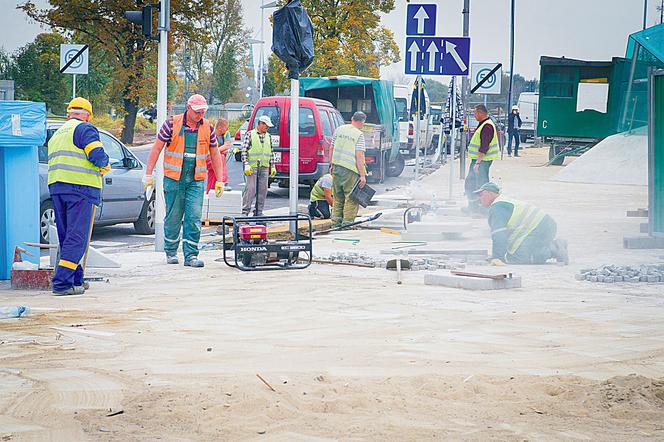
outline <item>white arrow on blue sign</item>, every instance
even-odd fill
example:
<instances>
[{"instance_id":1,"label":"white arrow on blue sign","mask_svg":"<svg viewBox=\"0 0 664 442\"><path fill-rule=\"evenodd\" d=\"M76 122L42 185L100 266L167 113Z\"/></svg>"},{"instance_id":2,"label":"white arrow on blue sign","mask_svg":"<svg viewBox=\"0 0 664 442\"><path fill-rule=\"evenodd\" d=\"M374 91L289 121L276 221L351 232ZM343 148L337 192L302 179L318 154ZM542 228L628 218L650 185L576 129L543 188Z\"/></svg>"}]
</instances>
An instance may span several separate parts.
<instances>
[{"instance_id":1,"label":"white arrow on blue sign","mask_svg":"<svg viewBox=\"0 0 664 442\"><path fill-rule=\"evenodd\" d=\"M470 37L406 37L406 49L405 74L435 75L468 75L470 56Z\"/></svg>"},{"instance_id":2,"label":"white arrow on blue sign","mask_svg":"<svg viewBox=\"0 0 664 442\"><path fill-rule=\"evenodd\" d=\"M408 4L407 8L406 35L425 36L431 36L435 35L436 25L436 14L437 4Z\"/></svg>"}]
</instances>

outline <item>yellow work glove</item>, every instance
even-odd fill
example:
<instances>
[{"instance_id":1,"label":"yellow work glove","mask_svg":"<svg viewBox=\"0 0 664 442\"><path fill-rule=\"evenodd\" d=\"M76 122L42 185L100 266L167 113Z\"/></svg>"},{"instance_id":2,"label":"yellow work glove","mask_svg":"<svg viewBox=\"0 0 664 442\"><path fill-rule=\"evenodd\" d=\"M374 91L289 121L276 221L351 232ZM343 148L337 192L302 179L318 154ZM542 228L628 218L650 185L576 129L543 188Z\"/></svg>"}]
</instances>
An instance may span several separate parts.
<instances>
[{"instance_id":1,"label":"yellow work glove","mask_svg":"<svg viewBox=\"0 0 664 442\"><path fill-rule=\"evenodd\" d=\"M276 167L273 165L271 165L270 168L270 177L275 177L277 173Z\"/></svg>"},{"instance_id":2,"label":"yellow work glove","mask_svg":"<svg viewBox=\"0 0 664 442\"><path fill-rule=\"evenodd\" d=\"M109 163L108 165L107 165L103 167L99 170L102 177L106 174L111 170L111 167Z\"/></svg>"},{"instance_id":3,"label":"yellow work glove","mask_svg":"<svg viewBox=\"0 0 664 442\"><path fill-rule=\"evenodd\" d=\"M224 184L221 182L217 181L216 183L215 181L215 188L214 186L215 194L216 198L220 198L223 194L224 192Z\"/></svg>"},{"instance_id":4,"label":"yellow work glove","mask_svg":"<svg viewBox=\"0 0 664 442\"><path fill-rule=\"evenodd\" d=\"M154 180L152 176L153 175L144 175L142 179L142 183L144 187L144 189L148 190L148 187L153 187L154 189Z\"/></svg>"},{"instance_id":5,"label":"yellow work glove","mask_svg":"<svg viewBox=\"0 0 664 442\"><path fill-rule=\"evenodd\" d=\"M495 258L490 260L490 265L493 266L505 266L506 264L501 260L497 258Z\"/></svg>"},{"instance_id":6,"label":"yellow work glove","mask_svg":"<svg viewBox=\"0 0 664 442\"><path fill-rule=\"evenodd\" d=\"M252 169L250 165L245 165L244 168L244 174L247 176L251 176L253 173Z\"/></svg>"}]
</instances>

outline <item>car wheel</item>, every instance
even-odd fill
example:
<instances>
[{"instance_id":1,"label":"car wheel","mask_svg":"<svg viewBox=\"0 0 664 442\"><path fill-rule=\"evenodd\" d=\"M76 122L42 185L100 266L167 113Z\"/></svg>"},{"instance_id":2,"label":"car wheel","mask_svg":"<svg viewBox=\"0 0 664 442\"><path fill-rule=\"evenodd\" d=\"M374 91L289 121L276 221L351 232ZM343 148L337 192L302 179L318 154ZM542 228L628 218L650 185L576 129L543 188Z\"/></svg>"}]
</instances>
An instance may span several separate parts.
<instances>
[{"instance_id":1,"label":"car wheel","mask_svg":"<svg viewBox=\"0 0 664 442\"><path fill-rule=\"evenodd\" d=\"M49 225L55 225L55 215L53 207L51 200L46 200L41 203L40 210L40 242L43 244L49 244Z\"/></svg>"},{"instance_id":2,"label":"car wheel","mask_svg":"<svg viewBox=\"0 0 664 442\"><path fill-rule=\"evenodd\" d=\"M143 235L147 235L154 234L155 230L155 197L145 202L138 220L134 223L134 227L137 234Z\"/></svg>"},{"instance_id":3,"label":"car wheel","mask_svg":"<svg viewBox=\"0 0 664 442\"><path fill-rule=\"evenodd\" d=\"M386 174L389 177L398 177L403 171L405 167L405 161L402 155L399 153L394 161L389 163L387 167Z\"/></svg>"}]
</instances>

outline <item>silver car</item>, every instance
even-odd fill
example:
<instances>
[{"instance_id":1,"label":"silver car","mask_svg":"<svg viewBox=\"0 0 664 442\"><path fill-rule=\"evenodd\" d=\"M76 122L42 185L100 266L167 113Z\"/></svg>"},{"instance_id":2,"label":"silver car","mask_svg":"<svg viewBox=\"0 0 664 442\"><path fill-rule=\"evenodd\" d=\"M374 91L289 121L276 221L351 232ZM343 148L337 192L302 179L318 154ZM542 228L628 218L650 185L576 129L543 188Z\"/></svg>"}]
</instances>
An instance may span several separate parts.
<instances>
[{"instance_id":1,"label":"silver car","mask_svg":"<svg viewBox=\"0 0 664 442\"><path fill-rule=\"evenodd\" d=\"M103 177L102 203L96 211L95 226L105 226L122 223L133 223L136 233L148 235L154 233L154 223L155 213L154 196L150 201L146 201L142 180L146 166L112 135L100 128L100 139L109 158L112 170ZM39 150L40 208L40 235L42 243L48 243L48 226L55 223L54 211L48 185L47 146L42 146ZM55 131L64 124L64 120L47 120L47 139L46 144Z\"/></svg>"}]
</instances>

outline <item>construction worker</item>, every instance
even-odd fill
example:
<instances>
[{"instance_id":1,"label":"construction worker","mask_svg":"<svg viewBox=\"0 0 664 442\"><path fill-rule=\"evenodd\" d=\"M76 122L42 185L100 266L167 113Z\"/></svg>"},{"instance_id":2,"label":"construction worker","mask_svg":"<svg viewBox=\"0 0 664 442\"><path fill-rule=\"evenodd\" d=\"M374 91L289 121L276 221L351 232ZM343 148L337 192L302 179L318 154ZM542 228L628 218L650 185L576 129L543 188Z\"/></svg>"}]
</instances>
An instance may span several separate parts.
<instances>
[{"instance_id":1,"label":"construction worker","mask_svg":"<svg viewBox=\"0 0 664 442\"><path fill-rule=\"evenodd\" d=\"M52 291L55 296L83 294L88 285L84 281L84 271L81 262L88 249L96 207L101 203L102 177L110 170L109 159L103 148L97 128L89 122L93 115L91 103L86 98L77 97L72 99L67 108L67 121L52 136L48 144L48 184L55 214L55 219L58 235L60 257L52 281Z\"/></svg>"},{"instance_id":2,"label":"construction worker","mask_svg":"<svg viewBox=\"0 0 664 442\"><path fill-rule=\"evenodd\" d=\"M551 217L535 206L530 204L500 196L500 187L491 181L482 185L476 193L479 197L479 203L484 207L489 209L488 221L490 226L493 244L492 257L492 265L500 265L504 263L517 264L543 264L554 257L558 262L569 263L566 240L555 239L557 227L556 223Z\"/></svg>"},{"instance_id":3,"label":"construction worker","mask_svg":"<svg viewBox=\"0 0 664 442\"><path fill-rule=\"evenodd\" d=\"M241 159L243 163L246 186L243 192L242 203L242 212L244 216L249 216L252 206L256 202L254 216L262 216L268 189L269 177L276 175L276 170L273 166L272 161L272 152L271 137L267 129L274 127L273 123L268 115L263 115L259 118L255 129L247 131L241 150Z\"/></svg>"},{"instance_id":4,"label":"construction worker","mask_svg":"<svg viewBox=\"0 0 664 442\"><path fill-rule=\"evenodd\" d=\"M468 156L471 160L468 173L465 182L465 193L468 199L469 204L466 211L475 212L481 212L475 191L488 181L489 183L489 171L493 160L500 158L500 148L498 138L498 133L493 122L489 117L487 108L483 104L479 104L474 109L474 117L479 123L477 128L472 137L468 146Z\"/></svg>"},{"instance_id":5,"label":"construction worker","mask_svg":"<svg viewBox=\"0 0 664 442\"><path fill-rule=\"evenodd\" d=\"M361 128L366 120L366 114L358 110L352 117L351 123L340 126L335 131L331 147L333 190L335 201L332 211L332 227L337 227L354 221L359 209L359 203L350 196L355 186L364 187L366 183L365 152L365 140Z\"/></svg>"},{"instance_id":6,"label":"construction worker","mask_svg":"<svg viewBox=\"0 0 664 442\"><path fill-rule=\"evenodd\" d=\"M204 262L198 258L198 244L200 239L202 210L207 172L206 159L209 154L216 177L222 177L221 158L212 124L203 117L208 107L205 98L198 93L188 98L186 111L182 114L170 117L163 123L148 159L146 174L143 178L143 183L146 188L154 185L152 174L158 158L164 147L164 178L163 185L166 207L166 214L164 224L164 247L168 264L178 264L177 251L179 247L181 229L185 267L204 267ZM216 196L220 198L224 189L223 183L217 179L214 186Z\"/></svg>"},{"instance_id":7,"label":"construction worker","mask_svg":"<svg viewBox=\"0 0 664 442\"><path fill-rule=\"evenodd\" d=\"M329 219L331 216L330 208L334 206L333 189L333 176L329 172L318 179L310 194L310 202L308 210L311 218Z\"/></svg>"},{"instance_id":8,"label":"construction worker","mask_svg":"<svg viewBox=\"0 0 664 442\"><path fill-rule=\"evenodd\" d=\"M507 148L509 157L512 155L512 140L514 139L515 143L514 150L514 157L519 157L518 152L520 144L520 129L522 125L522 121L520 115L518 106L514 105L512 108L512 113L508 117L508 141Z\"/></svg>"},{"instance_id":9,"label":"construction worker","mask_svg":"<svg viewBox=\"0 0 664 442\"><path fill-rule=\"evenodd\" d=\"M222 175L221 180L224 184L224 191L232 190L228 184L228 177L227 158L230 158L229 152L232 140L229 130L229 122L224 118L220 118L215 125L215 134L217 141L217 147L221 155ZM213 189L217 180L209 155L206 160L206 164L208 176L207 181L206 193Z\"/></svg>"}]
</instances>

